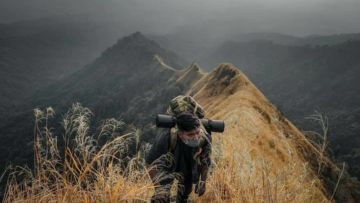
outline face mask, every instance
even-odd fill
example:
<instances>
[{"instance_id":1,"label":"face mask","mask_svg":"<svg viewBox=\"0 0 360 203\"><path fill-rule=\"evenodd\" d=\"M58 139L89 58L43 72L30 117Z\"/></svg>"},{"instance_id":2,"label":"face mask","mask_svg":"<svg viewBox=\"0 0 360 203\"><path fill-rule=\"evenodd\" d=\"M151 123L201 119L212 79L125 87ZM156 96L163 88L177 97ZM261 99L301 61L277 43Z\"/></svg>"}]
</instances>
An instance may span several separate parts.
<instances>
[{"instance_id":1,"label":"face mask","mask_svg":"<svg viewBox=\"0 0 360 203\"><path fill-rule=\"evenodd\" d=\"M183 143L188 146L191 147L196 148L194 147L198 147L200 143L200 139L189 140L187 139L182 139Z\"/></svg>"}]
</instances>

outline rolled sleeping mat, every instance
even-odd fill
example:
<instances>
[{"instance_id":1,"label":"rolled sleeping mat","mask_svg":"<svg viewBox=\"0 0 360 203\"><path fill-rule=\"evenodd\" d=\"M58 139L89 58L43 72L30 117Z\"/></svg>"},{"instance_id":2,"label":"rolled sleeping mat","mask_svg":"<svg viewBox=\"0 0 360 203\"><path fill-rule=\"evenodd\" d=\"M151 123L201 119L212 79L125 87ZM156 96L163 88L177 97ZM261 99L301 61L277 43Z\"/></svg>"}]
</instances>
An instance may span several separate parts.
<instances>
[{"instance_id":1,"label":"rolled sleeping mat","mask_svg":"<svg viewBox=\"0 0 360 203\"><path fill-rule=\"evenodd\" d=\"M224 132L225 126L225 125L224 121L220 120L201 119L202 124L203 124L206 129L212 132L217 132L221 133Z\"/></svg>"},{"instance_id":2,"label":"rolled sleeping mat","mask_svg":"<svg viewBox=\"0 0 360 203\"><path fill-rule=\"evenodd\" d=\"M156 126L162 128L171 128L175 126L176 124L176 118L172 116L163 114L158 114L156 117Z\"/></svg>"},{"instance_id":3,"label":"rolled sleeping mat","mask_svg":"<svg viewBox=\"0 0 360 203\"><path fill-rule=\"evenodd\" d=\"M215 132L220 132L220 133L224 132L225 126L225 125L224 121L220 120L201 119L200 120L204 126L208 131ZM175 126L176 124L176 118L170 115L160 114L159 113L156 117L156 126L162 128L171 128Z\"/></svg>"}]
</instances>

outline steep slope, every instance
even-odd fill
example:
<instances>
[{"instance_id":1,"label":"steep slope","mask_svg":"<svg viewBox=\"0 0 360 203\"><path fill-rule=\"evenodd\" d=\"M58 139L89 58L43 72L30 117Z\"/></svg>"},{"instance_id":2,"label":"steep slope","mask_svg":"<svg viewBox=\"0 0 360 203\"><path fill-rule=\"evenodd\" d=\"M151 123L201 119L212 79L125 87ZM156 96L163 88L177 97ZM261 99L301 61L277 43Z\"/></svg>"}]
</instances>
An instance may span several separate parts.
<instances>
[{"instance_id":1,"label":"steep slope","mask_svg":"<svg viewBox=\"0 0 360 203\"><path fill-rule=\"evenodd\" d=\"M216 140L214 144L224 146L220 153L226 162L219 161L216 167L224 167L222 172L234 175L233 179L222 180L216 174L219 169L215 169L212 182L212 189L219 189L215 182L218 181L228 187L229 196L241 193L254 195L253 199L245 199L252 201L263 201L260 196L267 192L272 193L270 201L301 202L326 202L330 199L341 170L326 158L322 158L319 152L292 123L285 118L246 77L239 69L230 64L221 64L218 68L205 76L188 91L206 108L207 117L225 120L226 128L224 133L215 136ZM339 185L335 198L340 202L356 202L359 197L359 183L351 183L348 176L343 176L342 184ZM317 173L320 161L322 165L321 173ZM276 187L279 187L279 194L276 194ZM212 199L211 195L205 198ZM263 184L269 184L266 188ZM288 194L282 194L283 190ZM270 191L263 191L270 188ZM231 169L226 168L231 165Z\"/></svg>"},{"instance_id":2,"label":"steep slope","mask_svg":"<svg viewBox=\"0 0 360 203\"><path fill-rule=\"evenodd\" d=\"M244 72L270 100L273 103L291 120L299 127L308 131L313 130L319 131L317 123L315 126L313 121L305 118L315 113L315 110L325 114L329 119L329 139L330 143L329 148L338 160L345 161L349 164L351 175L360 177L359 163L360 159L359 151L360 141L358 135L360 131L359 119L360 117L360 98L358 92L360 92L360 84L358 78L360 74L360 41L350 41L345 43L329 46L293 46L281 45L264 41L254 41L246 43L226 43L206 59L212 62L211 66L224 61L232 63L241 68Z\"/></svg>"}]
</instances>

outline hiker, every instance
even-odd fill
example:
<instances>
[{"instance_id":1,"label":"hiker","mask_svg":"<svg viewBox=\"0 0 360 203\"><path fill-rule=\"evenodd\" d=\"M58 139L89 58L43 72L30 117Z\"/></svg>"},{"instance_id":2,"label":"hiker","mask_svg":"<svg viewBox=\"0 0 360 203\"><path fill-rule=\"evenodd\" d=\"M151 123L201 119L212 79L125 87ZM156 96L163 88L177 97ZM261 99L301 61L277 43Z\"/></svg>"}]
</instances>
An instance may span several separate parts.
<instances>
[{"instance_id":1,"label":"hiker","mask_svg":"<svg viewBox=\"0 0 360 203\"><path fill-rule=\"evenodd\" d=\"M159 134L154 144L150 150L146 158L146 162L148 166L148 172L155 186L155 192L150 202L170 202L170 190L175 178L178 180L176 202L187 202L189 196L192 191L193 185L195 183L195 193L200 196L204 194L206 189L206 183L209 167L211 163L210 155L211 151L211 133L204 128L201 123L199 117L203 117L203 109L196 104L195 108L181 108L180 113L170 107L171 114L176 117L176 126ZM172 100L172 104L177 102L187 100L194 104L195 100L188 96L179 96ZM180 102L180 106L185 103ZM177 103L176 107L179 107Z\"/></svg>"}]
</instances>

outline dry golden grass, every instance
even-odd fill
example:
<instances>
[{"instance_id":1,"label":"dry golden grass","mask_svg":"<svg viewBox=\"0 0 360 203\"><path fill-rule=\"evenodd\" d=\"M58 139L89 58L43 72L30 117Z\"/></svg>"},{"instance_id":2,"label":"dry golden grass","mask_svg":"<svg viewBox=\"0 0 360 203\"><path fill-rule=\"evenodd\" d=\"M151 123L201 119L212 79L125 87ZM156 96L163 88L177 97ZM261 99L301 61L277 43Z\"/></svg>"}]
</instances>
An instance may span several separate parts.
<instances>
[{"instance_id":1,"label":"dry golden grass","mask_svg":"<svg viewBox=\"0 0 360 203\"><path fill-rule=\"evenodd\" d=\"M252 83L236 68L229 64L221 64L216 70L201 79L189 92L205 108L208 117L216 119L224 119L226 125L224 134L215 135L214 147L216 164L213 172L209 179L207 194L198 200L221 202L225 200L227 202L330 202L326 196L321 182L314 171L310 167L298 149L304 149L311 153L317 153L317 149L308 142L302 133L280 114Z\"/></svg>"},{"instance_id":2,"label":"dry golden grass","mask_svg":"<svg viewBox=\"0 0 360 203\"><path fill-rule=\"evenodd\" d=\"M189 94L194 95L198 102L204 106L210 118L225 120L226 128L224 134L213 134L213 164L208 180L206 193L201 197L192 194L191 199L196 202L330 202L326 196L321 182L302 155L307 152L316 154L316 150L292 124L280 115L277 111L244 75L229 64L225 64L213 72L206 75L194 85ZM148 202L154 189L147 174L142 157L138 154L127 167L121 167L118 160L119 154L124 153L129 139L136 139L136 132L115 138L102 147L97 149L93 137L87 135L90 112L80 106L74 106L80 111L72 110L74 116L68 115L65 138L73 138L68 140L75 140L75 149L66 144L63 160L50 131L41 129L38 123L35 132L36 169L34 174L27 170L17 171L9 181L4 202ZM113 133L120 123L113 121L102 127L105 133ZM19 182L14 178L21 173L26 173L25 182ZM43 112L38 114L49 114ZM83 111L88 113L78 113Z\"/></svg>"},{"instance_id":3,"label":"dry golden grass","mask_svg":"<svg viewBox=\"0 0 360 203\"><path fill-rule=\"evenodd\" d=\"M142 160L138 155L131 159L127 167L122 167L122 160L119 160L119 156L127 153L127 148L131 140L136 140L139 135L138 131L115 137L101 147L97 145L97 139L103 136L113 134L122 127L123 123L114 119L105 120L103 124L99 129L97 136L91 136L89 133L89 128L91 113L89 109L83 107L79 104L74 104L65 117L63 122L64 128L64 141L65 145L62 151L59 147L57 139L48 124L49 119L53 116L54 112L50 107L43 111L35 109L35 134L34 139L35 165L34 172L27 169L18 169L11 172L3 202L121 202L129 200L140 202L145 202L150 197L153 187L149 180L147 173L144 173ZM22 181L18 180L20 177Z\"/></svg>"}]
</instances>

